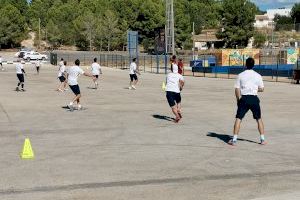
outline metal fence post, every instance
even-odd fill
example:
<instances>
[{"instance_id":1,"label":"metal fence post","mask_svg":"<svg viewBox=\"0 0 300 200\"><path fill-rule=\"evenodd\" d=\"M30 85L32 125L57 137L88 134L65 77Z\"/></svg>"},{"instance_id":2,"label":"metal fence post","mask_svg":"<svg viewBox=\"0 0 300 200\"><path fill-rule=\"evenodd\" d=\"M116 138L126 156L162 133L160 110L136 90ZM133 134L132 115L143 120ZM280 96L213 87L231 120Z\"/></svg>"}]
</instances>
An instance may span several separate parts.
<instances>
[{"instance_id":1,"label":"metal fence post","mask_svg":"<svg viewBox=\"0 0 300 200\"><path fill-rule=\"evenodd\" d=\"M165 74L167 74L167 54L165 52L164 58L165 70Z\"/></svg>"},{"instance_id":2,"label":"metal fence post","mask_svg":"<svg viewBox=\"0 0 300 200\"><path fill-rule=\"evenodd\" d=\"M151 73L153 73L152 68L152 61L153 63L152 59L152 55L150 55L151 59Z\"/></svg>"},{"instance_id":3,"label":"metal fence post","mask_svg":"<svg viewBox=\"0 0 300 200\"><path fill-rule=\"evenodd\" d=\"M144 61L143 59L144 63L144 71L145 73L146 65L145 67L146 63L146 55L144 55Z\"/></svg>"},{"instance_id":4,"label":"metal fence post","mask_svg":"<svg viewBox=\"0 0 300 200\"><path fill-rule=\"evenodd\" d=\"M227 74L228 72L228 79L230 79L230 75L231 67L229 65L228 69Z\"/></svg>"},{"instance_id":5,"label":"metal fence post","mask_svg":"<svg viewBox=\"0 0 300 200\"><path fill-rule=\"evenodd\" d=\"M277 57L277 64L276 77L276 82L278 82L278 75L279 63L279 59Z\"/></svg>"},{"instance_id":6,"label":"metal fence post","mask_svg":"<svg viewBox=\"0 0 300 200\"><path fill-rule=\"evenodd\" d=\"M157 53L156 55L156 60L157 68L157 72L155 73L159 74L159 57Z\"/></svg>"},{"instance_id":7,"label":"metal fence post","mask_svg":"<svg viewBox=\"0 0 300 200\"><path fill-rule=\"evenodd\" d=\"M105 54L106 66L107 68L108 66L108 58L107 54Z\"/></svg>"}]
</instances>

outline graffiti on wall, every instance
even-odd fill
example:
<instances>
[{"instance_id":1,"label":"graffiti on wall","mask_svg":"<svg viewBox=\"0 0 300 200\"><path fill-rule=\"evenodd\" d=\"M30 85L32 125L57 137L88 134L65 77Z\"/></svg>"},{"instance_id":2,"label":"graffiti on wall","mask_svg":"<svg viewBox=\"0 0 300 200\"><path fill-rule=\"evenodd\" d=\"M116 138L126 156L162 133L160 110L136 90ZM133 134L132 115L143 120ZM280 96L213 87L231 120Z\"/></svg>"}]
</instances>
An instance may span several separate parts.
<instances>
[{"instance_id":1,"label":"graffiti on wall","mask_svg":"<svg viewBox=\"0 0 300 200\"><path fill-rule=\"evenodd\" d=\"M298 54L297 49L292 48L288 48L290 49L287 49L287 64L295 64L297 61Z\"/></svg>"},{"instance_id":2,"label":"graffiti on wall","mask_svg":"<svg viewBox=\"0 0 300 200\"><path fill-rule=\"evenodd\" d=\"M247 58L251 57L255 59L255 63L258 64L259 62L259 56L260 50L258 49L242 49L238 50L234 49L225 49L227 50L222 50L222 66L243 66Z\"/></svg>"}]
</instances>

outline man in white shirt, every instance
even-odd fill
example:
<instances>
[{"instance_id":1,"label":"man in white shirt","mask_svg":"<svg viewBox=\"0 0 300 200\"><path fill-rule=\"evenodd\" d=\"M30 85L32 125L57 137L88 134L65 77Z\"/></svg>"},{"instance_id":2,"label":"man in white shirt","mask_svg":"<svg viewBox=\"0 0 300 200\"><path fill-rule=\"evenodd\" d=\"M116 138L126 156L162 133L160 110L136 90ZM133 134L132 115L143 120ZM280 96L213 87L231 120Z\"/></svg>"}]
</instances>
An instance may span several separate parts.
<instances>
[{"instance_id":1,"label":"man in white shirt","mask_svg":"<svg viewBox=\"0 0 300 200\"><path fill-rule=\"evenodd\" d=\"M130 77L130 84L129 89L133 89L136 90L136 87L135 87L138 81L137 73L138 74L140 75L140 73L138 69L137 70L136 58L133 58L133 59L130 65L130 69L129 73Z\"/></svg>"},{"instance_id":2,"label":"man in white shirt","mask_svg":"<svg viewBox=\"0 0 300 200\"><path fill-rule=\"evenodd\" d=\"M3 62L2 64L3 61L1 56L0 55L0 60L1 70L4 71Z\"/></svg>"},{"instance_id":3,"label":"man in white shirt","mask_svg":"<svg viewBox=\"0 0 300 200\"><path fill-rule=\"evenodd\" d=\"M39 75L40 68L41 64L41 62L38 58L35 62L36 72L37 70L37 75Z\"/></svg>"},{"instance_id":4,"label":"man in white shirt","mask_svg":"<svg viewBox=\"0 0 300 200\"><path fill-rule=\"evenodd\" d=\"M67 73L68 84L75 95L74 99L72 100L68 106L71 110L71 112L74 108L73 105L76 101L77 103L78 109L79 111L82 107L80 104L81 93L80 92L80 88L78 84L78 78L80 75L84 75L89 77L93 77L92 75L88 73L83 71L79 66L80 66L80 62L78 58L75 62L75 66L70 67Z\"/></svg>"},{"instance_id":5,"label":"man in white shirt","mask_svg":"<svg viewBox=\"0 0 300 200\"><path fill-rule=\"evenodd\" d=\"M95 89L99 88L98 87L98 83L97 81L98 79L100 74L102 74L101 66L97 63L97 58L94 58L94 62L91 66L91 68L92 74L94 78L93 80L95 85Z\"/></svg>"},{"instance_id":6,"label":"man in white shirt","mask_svg":"<svg viewBox=\"0 0 300 200\"><path fill-rule=\"evenodd\" d=\"M260 74L254 71L253 69L255 62L253 58L248 58L246 61L247 70L239 74L235 86L235 93L237 101L238 106L235 123L234 128L233 138L229 142L230 145L236 145L241 123L243 118L249 110L251 110L254 118L257 122L260 135L260 144L265 145L264 126L261 116L260 100L257 96L258 92L264 92L264 87L263 80Z\"/></svg>"},{"instance_id":7,"label":"man in white shirt","mask_svg":"<svg viewBox=\"0 0 300 200\"><path fill-rule=\"evenodd\" d=\"M65 78L66 76L65 71L66 73L66 68L67 62L65 61L64 60L62 65L59 65L58 76L58 78L60 82L59 88L58 86L57 91L58 91L62 92L66 90L67 82L66 83L66 78Z\"/></svg>"},{"instance_id":8,"label":"man in white shirt","mask_svg":"<svg viewBox=\"0 0 300 200\"><path fill-rule=\"evenodd\" d=\"M166 80L166 97L170 107L171 107L172 111L174 114L176 118L175 119L175 123L178 123L182 117L181 110L181 97L180 93L183 88L184 84L184 80L183 76L178 73L178 67L176 64L176 58L174 55L172 58L171 73L168 74Z\"/></svg>"},{"instance_id":9,"label":"man in white shirt","mask_svg":"<svg viewBox=\"0 0 300 200\"><path fill-rule=\"evenodd\" d=\"M58 65L59 65L59 67L63 65L64 65L64 59L62 57L61 60Z\"/></svg>"},{"instance_id":10,"label":"man in white shirt","mask_svg":"<svg viewBox=\"0 0 300 200\"><path fill-rule=\"evenodd\" d=\"M22 91L24 92L25 91L24 86L24 74L26 74L25 69L24 71L23 60L21 63L20 59L18 59L18 63L16 65L16 71L17 77L19 81L16 88L16 91ZM19 88L20 84L21 86L21 90Z\"/></svg>"}]
</instances>

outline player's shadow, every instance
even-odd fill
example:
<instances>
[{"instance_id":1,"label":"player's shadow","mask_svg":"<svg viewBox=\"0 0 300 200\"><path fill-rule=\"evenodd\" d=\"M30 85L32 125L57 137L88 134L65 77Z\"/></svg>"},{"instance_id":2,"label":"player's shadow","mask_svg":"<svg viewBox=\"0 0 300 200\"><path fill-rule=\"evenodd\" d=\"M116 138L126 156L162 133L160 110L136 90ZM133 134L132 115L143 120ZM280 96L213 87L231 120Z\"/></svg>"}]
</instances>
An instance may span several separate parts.
<instances>
[{"instance_id":1,"label":"player's shadow","mask_svg":"<svg viewBox=\"0 0 300 200\"><path fill-rule=\"evenodd\" d=\"M88 86L87 89L96 90L98 88Z\"/></svg>"},{"instance_id":2,"label":"player's shadow","mask_svg":"<svg viewBox=\"0 0 300 200\"><path fill-rule=\"evenodd\" d=\"M62 106L61 108L69 110L70 108L67 106Z\"/></svg>"},{"instance_id":3,"label":"player's shadow","mask_svg":"<svg viewBox=\"0 0 300 200\"><path fill-rule=\"evenodd\" d=\"M224 134L220 134L212 132L208 132L207 136L210 137L212 137L217 138L225 143L228 143L232 138L232 136L230 135ZM242 141L246 142L259 144L259 143L254 141L240 138L238 138L238 141Z\"/></svg>"},{"instance_id":4,"label":"player's shadow","mask_svg":"<svg viewBox=\"0 0 300 200\"><path fill-rule=\"evenodd\" d=\"M154 118L162 120L170 121L174 121L175 119L176 118L167 117L169 116L158 115L154 114L156 115L152 115L153 117Z\"/></svg>"}]
</instances>

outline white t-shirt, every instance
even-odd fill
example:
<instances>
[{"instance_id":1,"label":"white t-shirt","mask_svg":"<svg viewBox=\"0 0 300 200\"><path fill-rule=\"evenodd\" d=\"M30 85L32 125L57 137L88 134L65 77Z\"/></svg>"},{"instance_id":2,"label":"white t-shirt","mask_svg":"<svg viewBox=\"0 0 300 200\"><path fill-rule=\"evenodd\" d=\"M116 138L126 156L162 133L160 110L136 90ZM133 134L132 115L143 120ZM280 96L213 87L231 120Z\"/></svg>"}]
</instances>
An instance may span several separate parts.
<instances>
[{"instance_id":1,"label":"white t-shirt","mask_svg":"<svg viewBox=\"0 0 300 200\"><path fill-rule=\"evenodd\" d=\"M2 63L2 57L0 57L0 63Z\"/></svg>"},{"instance_id":2,"label":"white t-shirt","mask_svg":"<svg viewBox=\"0 0 300 200\"><path fill-rule=\"evenodd\" d=\"M135 62L132 62L130 65L130 70L129 74L135 74L135 72L137 68L137 66Z\"/></svg>"},{"instance_id":3,"label":"white t-shirt","mask_svg":"<svg viewBox=\"0 0 300 200\"><path fill-rule=\"evenodd\" d=\"M99 64L95 62L96 63L94 63L91 65L92 75L100 75L100 68L101 68Z\"/></svg>"},{"instance_id":4,"label":"white t-shirt","mask_svg":"<svg viewBox=\"0 0 300 200\"><path fill-rule=\"evenodd\" d=\"M167 75L166 83L167 81L166 86L166 91L178 93L180 93L180 91L179 80L184 81L184 80L183 76L177 73L172 73L172 72Z\"/></svg>"},{"instance_id":5,"label":"white t-shirt","mask_svg":"<svg viewBox=\"0 0 300 200\"><path fill-rule=\"evenodd\" d=\"M84 74L84 71L78 66L73 66L69 68L68 73L68 84L71 85L78 85L78 80L77 82L78 77L82 74Z\"/></svg>"},{"instance_id":6,"label":"white t-shirt","mask_svg":"<svg viewBox=\"0 0 300 200\"><path fill-rule=\"evenodd\" d=\"M65 65L63 65L59 67L58 77L64 76L63 75L63 74L65 71Z\"/></svg>"},{"instance_id":7,"label":"white t-shirt","mask_svg":"<svg viewBox=\"0 0 300 200\"><path fill-rule=\"evenodd\" d=\"M176 63L172 63L173 73L178 73L178 65Z\"/></svg>"},{"instance_id":8,"label":"white t-shirt","mask_svg":"<svg viewBox=\"0 0 300 200\"><path fill-rule=\"evenodd\" d=\"M41 64L39 60L38 59L35 63L35 65L36 67L40 67Z\"/></svg>"},{"instance_id":9,"label":"white t-shirt","mask_svg":"<svg viewBox=\"0 0 300 200\"><path fill-rule=\"evenodd\" d=\"M24 69L23 66L23 64L19 63L17 63L16 66L16 73L19 74L23 74L22 69Z\"/></svg>"},{"instance_id":10,"label":"white t-shirt","mask_svg":"<svg viewBox=\"0 0 300 200\"><path fill-rule=\"evenodd\" d=\"M262 88L264 87L263 80L260 74L259 74L253 70L245 70L245 71L239 74L236 81L235 86L235 88L239 88L241 91L241 95L257 95L258 91L258 88Z\"/></svg>"},{"instance_id":11,"label":"white t-shirt","mask_svg":"<svg viewBox=\"0 0 300 200\"><path fill-rule=\"evenodd\" d=\"M59 67L60 66L64 65L64 61L60 61L59 63Z\"/></svg>"}]
</instances>

